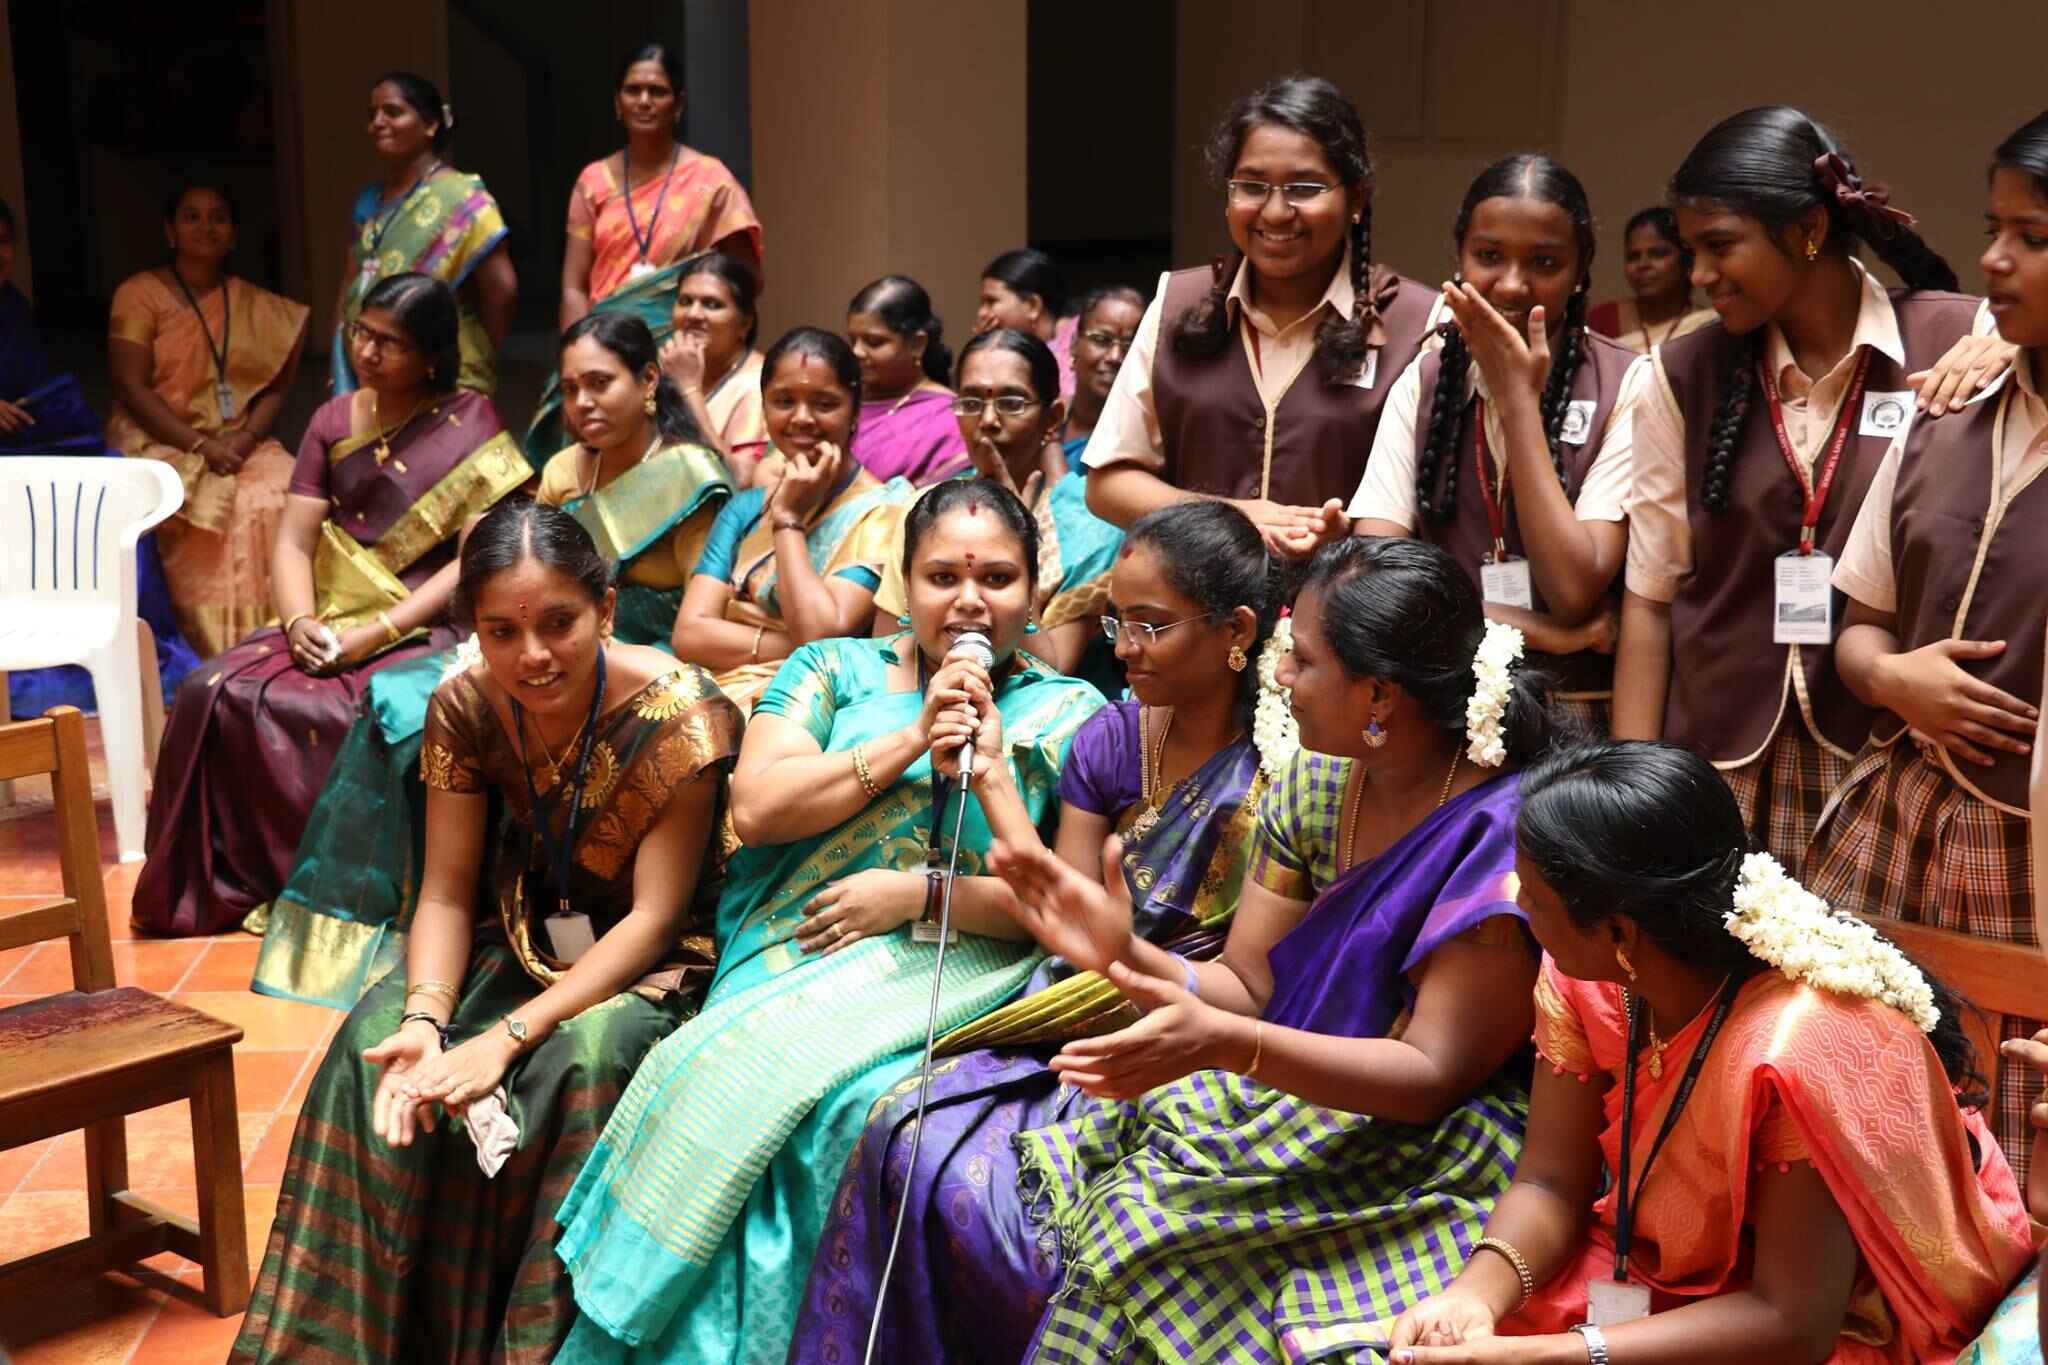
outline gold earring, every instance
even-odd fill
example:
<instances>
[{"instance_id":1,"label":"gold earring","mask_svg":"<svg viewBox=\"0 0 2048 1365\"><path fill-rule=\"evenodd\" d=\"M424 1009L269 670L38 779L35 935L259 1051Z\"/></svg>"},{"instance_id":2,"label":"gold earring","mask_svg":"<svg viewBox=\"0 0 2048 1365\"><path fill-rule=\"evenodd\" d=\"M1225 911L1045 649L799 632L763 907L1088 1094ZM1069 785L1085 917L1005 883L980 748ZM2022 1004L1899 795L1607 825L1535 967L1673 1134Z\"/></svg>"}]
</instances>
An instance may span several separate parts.
<instances>
[{"instance_id":1,"label":"gold earring","mask_svg":"<svg viewBox=\"0 0 2048 1365\"><path fill-rule=\"evenodd\" d=\"M656 391L650 390L645 395L643 407L646 415L653 416L657 413L658 407Z\"/></svg>"},{"instance_id":2,"label":"gold earring","mask_svg":"<svg viewBox=\"0 0 2048 1365\"><path fill-rule=\"evenodd\" d=\"M1815 261L1819 253L1819 245L1812 240L1808 240L1805 244L1805 258L1810 263Z\"/></svg>"},{"instance_id":3,"label":"gold earring","mask_svg":"<svg viewBox=\"0 0 2048 1365\"><path fill-rule=\"evenodd\" d=\"M1632 983L1636 980L1637 973L1623 947L1617 945L1615 949L1615 957L1618 964Z\"/></svg>"},{"instance_id":4,"label":"gold earring","mask_svg":"<svg viewBox=\"0 0 2048 1365\"><path fill-rule=\"evenodd\" d=\"M1245 652L1240 646L1233 644L1230 649L1227 658L1227 665L1234 672L1241 672L1247 667L1249 660Z\"/></svg>"},{"instance_id":5,"label":"gold earring","mask_svg":"<svg viewBox=\"0 0 2048 1365\"><path fill-rule=\"evenodd\" d=\"M1376 749L1384 746L1388 739L1388 729L1375 718L1369 722L1362 734L1365 743L1370 747Z\"/></svg>"}]
</instances>

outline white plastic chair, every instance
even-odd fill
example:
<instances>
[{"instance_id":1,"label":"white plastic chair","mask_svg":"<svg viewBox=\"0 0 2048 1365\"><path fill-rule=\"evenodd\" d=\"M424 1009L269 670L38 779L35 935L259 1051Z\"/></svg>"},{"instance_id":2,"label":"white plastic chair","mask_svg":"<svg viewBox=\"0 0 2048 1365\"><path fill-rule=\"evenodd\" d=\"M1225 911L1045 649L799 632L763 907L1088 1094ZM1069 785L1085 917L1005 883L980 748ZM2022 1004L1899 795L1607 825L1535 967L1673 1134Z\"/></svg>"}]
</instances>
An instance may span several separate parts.
<instances>
[{"instance_id":1,"label":"white plastic chair","mask_svg":"<svg viewBox=\"0 0 2048 1365\"><path fill-rule=\"evenodd\" d=\"M142 635L148 628L138 622L136 550L140 537L175 512L184 499L177 472L156 460L107 457L14 456L0 459L0 673L74 663L85 666L92 675L106 756L120 861L142 860L147 779ZM156 685L154 658L148 659L151 687Z\"/></svg>"}]
</instances>

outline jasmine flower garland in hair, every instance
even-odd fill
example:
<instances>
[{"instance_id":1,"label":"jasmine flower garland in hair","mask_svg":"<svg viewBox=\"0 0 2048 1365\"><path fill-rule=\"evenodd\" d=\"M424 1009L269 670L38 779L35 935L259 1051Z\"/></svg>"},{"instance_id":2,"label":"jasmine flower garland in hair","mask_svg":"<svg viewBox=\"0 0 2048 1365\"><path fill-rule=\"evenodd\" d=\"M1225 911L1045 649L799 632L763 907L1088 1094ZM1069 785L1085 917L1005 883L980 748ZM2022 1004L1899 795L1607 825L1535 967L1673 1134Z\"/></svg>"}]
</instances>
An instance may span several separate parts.
<instances>
[{"instance_id":1,"label":"jasmine flower garland in hair","mask_svg":"<svg viewBox=\"0 0 2048 1365\"><path fill-rule=\"evenodd\" d=\"M1278 661L1291 650L1291 619L1283 615L1260 650L1256 664L1258 684L1252 730L1253 741L1260 754L1260 767L1271 777L1279 777L1300 747L1298 726L1291 708L1291 691L1278 683L1277 674Z\"/></svg>"},{"instance_id":2,"label":"jasmine flower garland in hair","mask_svg":"<svg viewBox=\"0 0 2048 1365\"><path fill-rule=\"evenodd\" d=\"M455 649L439 680L444 682L467 671L474 665L481 663L483 659L478 636L472 631Z\"/></svg>"},{"instance_id":3,"label":"jasmine flower garland in hair","mask_svg":"<svg viewBox=\"0 0 2048 1365\"><path fill-rule=\"evenodd\" d=\"M1924 1032L1931 1033L1940 1019L1932 990L1924 976L1905 955L1861 919L1831 911L1824 901L1787 875L1771 855L1760 853L1745 856L1725 927L1757 957L1790 978L1833 993L1875 999L1905 1014Z\"/></svg>"},{"instance_id":4,"label":"jasmine flower garland in hair","mask_svg":"<svg viewBox=\"0 0 2048 1365\"><path fill-rule=\"evenodd\" d=\"M1501 726L1512 696L1511 668L1524 656L1524 636L1518 628L1490 620L1472 663L1476 686L1467 704L1466 719L1467 755L1474 763L1487 767L1500 767L1505 761L1506 755Z\"/></svg>"}]
</instances>

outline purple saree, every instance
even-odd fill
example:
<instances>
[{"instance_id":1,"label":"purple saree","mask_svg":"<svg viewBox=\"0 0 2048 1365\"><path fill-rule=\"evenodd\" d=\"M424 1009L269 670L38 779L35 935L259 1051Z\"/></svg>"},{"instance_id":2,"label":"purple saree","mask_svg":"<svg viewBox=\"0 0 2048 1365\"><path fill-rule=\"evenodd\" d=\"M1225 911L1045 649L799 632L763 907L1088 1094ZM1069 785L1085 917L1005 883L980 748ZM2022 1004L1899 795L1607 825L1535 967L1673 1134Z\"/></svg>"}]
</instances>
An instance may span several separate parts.
<instances>
[{"instance_id":1,"label":"purple saree","mask_svg":"<svg viewBox=\"0 0 2048 1365\"><path fill-rule=\"evenodd\" d=\"M923 1236L908 1239L883 1326L888 1359L1068 1362L1204 1359L1278 1363L1296 1358L1322 1328L1386 1317L1450 1279L1511 1172L1522 1124L1522 1099L1512 1081L1497 1081L1432 1129L1401 1126L1319 1108L1229 1072L1202 1072L1122 1105L1053 1096L1043 1104L1049 1120L1002 1143L959 1140L928 1115L924 1149L946 1151L958 1173L921 1207ZM1272 951L1276 985L1267 1021L1342 1036L1383 1036L1414 995L1406 974L1444 942L1497 915L1520 916L1511 899L1516 780L1503 776L1454 799L1394 847L1320 891L1307 917ZM791 1361L857 1359L903 1173L889 1167L889 1204L827 1230ZM876 1160L860 1151L848 1171Z\"/></svg>"},{"instance_id":2,"label":"purple saree","mask_svg":"<svg viewBox=\"0 0 2048 1365\"><path fill-rule=\"evenodd\" d=\"M915 389L901 399L862 403L858 426L849 444L849 453L876 478L885 481L899 476L920 487L947 479L969 465L968 453L957 420L951 410L952 393L935 387Z\"/></svg>"},{"instance_id":3,"label":"purple saree","mask_svg":"<svg viewBox=\"0 0 2048 1365\"><path fill-rule=\"evenodd\" d=\"M145 864L134 891L133 923L149 932L182 935L218 933L269 901L284 884L306 820L371 677L382 668L454 641L451 632L419 633L331 677L312 677L295 667L281 631L275 625L258 631L187 677L169 717L149 805ZM382 458L374 433L351 435L353 397L344 394L323 405L309 425L293 474L293 494L328 497L331 509L314 562L318 615L338 631L417 589L453 558L459 528L521 483L531 471L486 398L459 390L392 435Z\"/></svg>"}]
</instances>

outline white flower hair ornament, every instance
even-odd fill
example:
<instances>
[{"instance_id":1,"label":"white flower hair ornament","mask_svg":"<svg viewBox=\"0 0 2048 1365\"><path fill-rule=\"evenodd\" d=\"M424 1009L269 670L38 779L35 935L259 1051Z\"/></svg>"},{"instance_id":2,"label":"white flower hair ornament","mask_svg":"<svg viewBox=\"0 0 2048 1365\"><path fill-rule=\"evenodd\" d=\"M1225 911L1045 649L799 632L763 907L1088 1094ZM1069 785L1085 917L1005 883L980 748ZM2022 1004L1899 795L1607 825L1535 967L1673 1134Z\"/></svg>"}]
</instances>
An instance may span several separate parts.
<instances>
[{"instance_id":1,"label":"white flower hair ornament","mask_svg":"<svg viewBox=\"0 0 2048 1365\"><path fill-rule=\"evenodd\" d=\"M479 637L473 631L456 646L444 668L439 681L444 682L467 671L473 666L483 661Z\"/></svg>"},{"instance_id":2,"label":"white flower hair ornament","mask_svg":"<svg viewBox=\"0 0 2048 1365\"><path fill-rule=\"evenodd\" d=\"M1283 614L1259 652L1256 664L1258 687L1255 701L1252 736L1260 757L1260 766L1270 778L1277 778L1287 767L1300 747L1298 724L1292 712L1291 691L1277 681L1278 662L1291 650L1291 619Z\"/></svg>"},{"instance_id":3,"label":"white flower hair ornament","mask_svg":"<svg viewBox=\"0 0 2048 1365\"><path fill-rule=\"evenodd\" d=\"M1754 955L1789 978L1828 992L1877 1000L1905 1014L1924 1033L1932 1033L1940 1019L1933 992L1925 976L1902 952L1861 919L1832 911L1825 902L1794 879L1768 854L1754 853L1744 858L1725 928Z\"/></svg>"},{"instance_id":4,"label":"white flower hair ornament","mask_svg":"<svg viewBox=\"0 0 2048 1365\"><path fill-rule=\"evenodd\" d=\"M1490 620L1472 662L1476 686L1467 704L1466 721L1467 756L1475 763L1485 767L1499 767L1507 760L1501 725L1513 695L1511 670L1524 656L1524 635L1517 627Z\"/></svg>"}]
</instances>

